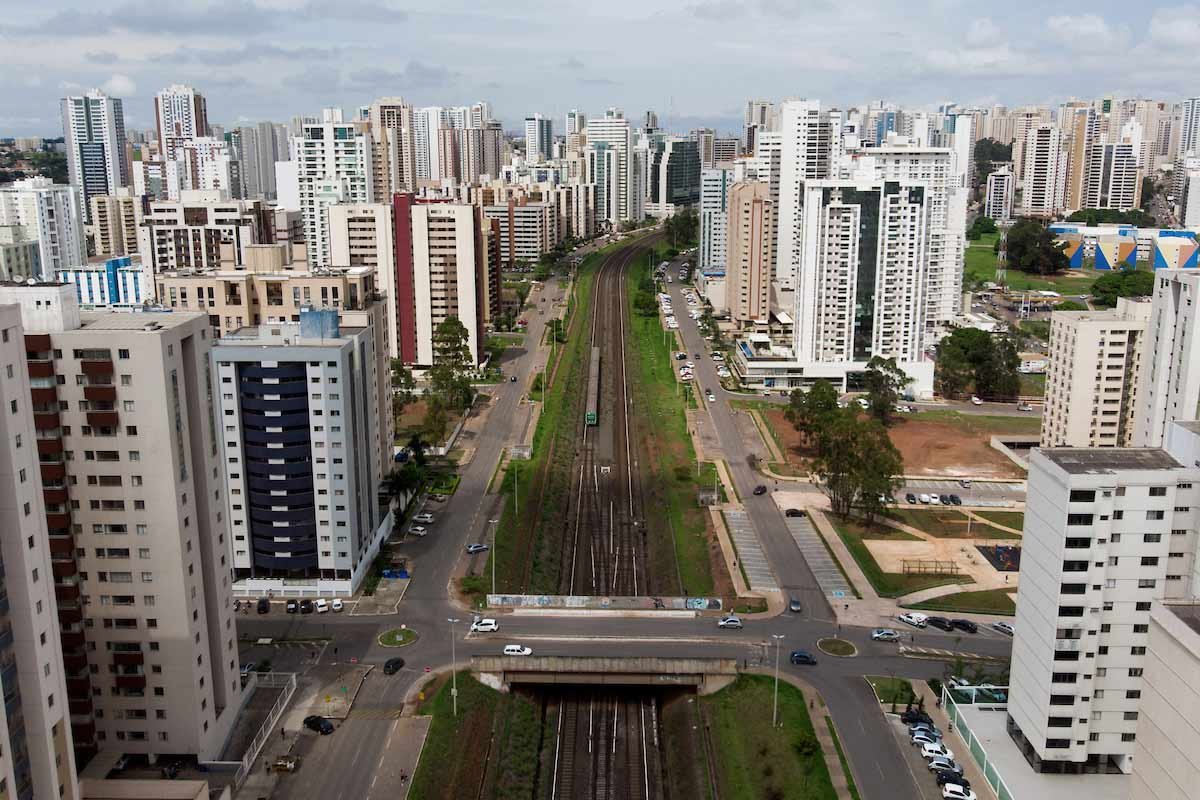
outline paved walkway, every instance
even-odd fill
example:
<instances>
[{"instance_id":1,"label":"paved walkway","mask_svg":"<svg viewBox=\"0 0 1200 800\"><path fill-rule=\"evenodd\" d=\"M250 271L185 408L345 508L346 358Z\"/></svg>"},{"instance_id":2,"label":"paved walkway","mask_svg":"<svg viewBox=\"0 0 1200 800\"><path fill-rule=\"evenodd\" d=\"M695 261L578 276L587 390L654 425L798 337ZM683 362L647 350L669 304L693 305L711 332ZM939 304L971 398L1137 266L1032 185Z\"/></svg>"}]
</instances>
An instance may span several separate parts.
<instances>
[{"instance_id":1,"label":"paved walkway","mask_svg":"<svg viewBox=\"0 0 1200 800\"><path fill-rule=\"evenodd\" d=\"M762 549L752 522L744 510L727 508L723 513L732 539L737 550L737 566L743 569L752 589L758 591L779 591L779 586L768 560Z\"/></svg>"},{"instance_id":2,"label":"paved walkway","mask_svg":"<svg viewBox=\"0 0 1200 800\"><path fill-rule=\"evenodd\" d=\"M848 583L817 532L808 516L802 517L785 517L785 522L793 539L803 555L822 590L832 598L844 602L855 597L854 592Z\"/></svg>"},{"instance_id":3,"label":"paved walkway","mask_svg":"<svg viewBox=\"0 0 1200 800\"><path fill-rule=\"evenodd\" d=\"M386 746L381 754L367 799L389 800L406 798L421 756L432 718L433 717L399 717L388 731Z\"/></svg>"},{"instance_id":4,"label":"paved walkway","mask_svg":"<svg viewBox=\"0 0 1200 800\"><path fill-rule=\"evenodd\" d=\"M346 664L338 674L318 689L309 705L309 713L328 717L332 719L345 719L348 715L363 681L374 665Z\"/></svg>"}]
</instances>

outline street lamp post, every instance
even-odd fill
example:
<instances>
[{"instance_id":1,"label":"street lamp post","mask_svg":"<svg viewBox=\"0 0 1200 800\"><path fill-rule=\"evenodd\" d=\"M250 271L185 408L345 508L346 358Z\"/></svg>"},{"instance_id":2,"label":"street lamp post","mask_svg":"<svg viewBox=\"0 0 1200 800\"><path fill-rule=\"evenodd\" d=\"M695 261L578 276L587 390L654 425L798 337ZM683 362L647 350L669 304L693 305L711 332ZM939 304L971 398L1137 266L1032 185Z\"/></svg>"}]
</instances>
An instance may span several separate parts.
<instances>
[{"instance_id":1,"label":"street lamp post","mask_svg":"<svg viewBox=\"0 0 1200 800\"><path fill-rule=\"evenodd\" d=\"M771 637L774 641L775 651L775 673L772 720L772 728L777 727L778 690L779 672L779 645L784 636L777 634L772 634Z\"/></svg>"},{"instance_id":2,"label":"street lamp post","mask_svg":"<svg viewBox=\"0 0 1200 800\"><path fill-rule=\"evenodd\" d=\"M459 618L448 618L447 620L450 625L450 629L452 649L452 702L453 716L457 718L457 669L455 643L454 625L459 622Z\"/></svg>"},{"instance_id":3,"label":"street lamp post","mask_svg":"<svg viewBox=\"0 0 1200 800\"><path fill-rule=\"evenodd\" d=\"M492 569L491 583L492 585L492 594L496 594L496 561L498 557L498 551L496 545L496 536L498 519L492 519L488 521L492 526L492 551L491 555Z\"/></svg>"}]
</instances>

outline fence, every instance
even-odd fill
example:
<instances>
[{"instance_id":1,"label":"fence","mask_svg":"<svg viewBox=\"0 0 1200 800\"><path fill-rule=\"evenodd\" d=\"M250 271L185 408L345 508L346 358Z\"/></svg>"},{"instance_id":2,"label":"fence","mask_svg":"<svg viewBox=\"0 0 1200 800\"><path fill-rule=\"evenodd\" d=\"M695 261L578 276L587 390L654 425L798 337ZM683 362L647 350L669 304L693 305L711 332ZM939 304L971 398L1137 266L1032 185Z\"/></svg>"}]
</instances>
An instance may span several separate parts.
<instances>
[{"instance_id":1,"label":"fence","mask_svg":"<svg viewBox=\"0 0 1200 800\"><path fill-rule=\"evenodd\" d=\"M942 694L943 705L954 731L966 742L973 758L981 769L987 782L995 792L999 800L1013 800L1013 795L989 758L981 741L976 737L959 710L958 703L949 689L944 686Z\"/></svg>"},{"instance_id":2,"label":"fence","mask_svg":"<svg viewBox=\"0 0 1200 800\"><path fill-rule=\"evenodd\" d=\"M251 743L241 761L241 765L236 772L234 786L239 788L247 777L268 737L274 731L278 721L296 689L297 683L296 673L262 673L257 675L255 687L274 688L282 688L283 690L272 707L267 718Z\"/></svg>"},{"instance_id":3,"label":"fence","mask_svg":"<svg viewBox=\"0 0 1200 800\"><path fill-rule=\"evenodd\" d=\"M957 576L960 572L960 568L956 562L952 561L930 560L912 560L904 559L902 563L903 574L938 575L944 575Z\"/></svg>"}]
</instances>

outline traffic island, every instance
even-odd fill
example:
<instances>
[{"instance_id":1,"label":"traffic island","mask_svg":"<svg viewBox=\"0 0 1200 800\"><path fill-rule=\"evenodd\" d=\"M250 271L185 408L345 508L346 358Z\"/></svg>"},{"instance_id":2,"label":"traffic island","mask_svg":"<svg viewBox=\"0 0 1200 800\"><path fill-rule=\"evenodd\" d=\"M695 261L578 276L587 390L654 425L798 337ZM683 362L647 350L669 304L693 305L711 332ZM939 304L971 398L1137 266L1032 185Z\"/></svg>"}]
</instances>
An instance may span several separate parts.
<instances>
[{"instance_id":1,"label":"traffic island","mask_svg":"<svg viewBox=\"0 0 1200 800\"><path fill-rule=\"evenodd\" d=\"M380 646L392 648L404 647L413 644L419 638L415 631L406 627L400 627L387 630L378 636L377 640Z\"/></svg>"},{"instance_id":2,"label":"traffic island","mask_svg":"<svg viewBox=\"0 0 1200 800\"><path fill-rule=\"evenodd\" d=\"M857 649L851 642L836 638L824 638L817 641L817 647L824 653L831 656L847 658L857 656Z\"/></svg>"}]
</instances>

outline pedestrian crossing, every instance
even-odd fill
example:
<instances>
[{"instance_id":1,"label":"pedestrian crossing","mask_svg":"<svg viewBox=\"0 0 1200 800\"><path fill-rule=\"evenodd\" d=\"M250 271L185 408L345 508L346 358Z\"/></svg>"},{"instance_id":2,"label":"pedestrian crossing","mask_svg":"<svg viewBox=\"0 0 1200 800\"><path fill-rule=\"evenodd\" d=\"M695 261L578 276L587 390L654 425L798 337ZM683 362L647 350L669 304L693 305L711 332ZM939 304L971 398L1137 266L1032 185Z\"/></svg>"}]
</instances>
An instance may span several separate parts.
<instances>
[{"instance_id":1,"label":"pedestrian crossing","mask_svg":"<svg viewBox=\"0 0 1200 800\"><path fill-rule=\"evenodd\" d=\"M354 707L347 716L347 719L382 720L398 719L403 711L403 707Z\"/></svg>"},{"instance_id":2,"label":"pedestrian crossing","mask_svg":"<svg viewBox=\"0 0 1200 800\"><path fill-rule=\"evenodd\" d=\"M956 651L940 648L906 645L900 644L898 650L900 655L915 658L925 658L937 660L952 659L961 659L967 661L1000 661L1005 660L999 657L975 653Z\"/></svg>"}]
</instances>

